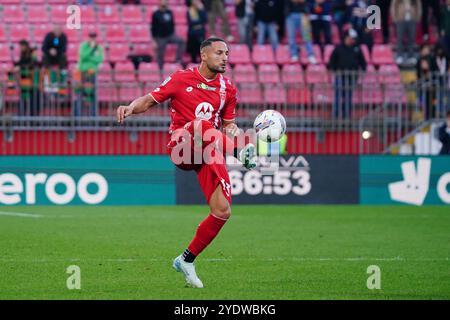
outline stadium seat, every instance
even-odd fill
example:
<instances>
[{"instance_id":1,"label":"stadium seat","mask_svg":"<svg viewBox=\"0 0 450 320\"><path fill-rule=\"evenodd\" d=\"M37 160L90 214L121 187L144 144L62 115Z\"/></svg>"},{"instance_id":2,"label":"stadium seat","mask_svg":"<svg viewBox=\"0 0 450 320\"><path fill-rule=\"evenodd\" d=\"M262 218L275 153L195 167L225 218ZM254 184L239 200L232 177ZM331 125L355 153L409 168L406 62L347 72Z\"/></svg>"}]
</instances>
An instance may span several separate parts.
<instances>
[{"instance_id":1,"label":"stadium seat","mask_svg":"<svg viewBox=\"0 0 450 320\"><path fill-rule=\"evenodd\" d=\"M280 44L277 48L275 55L275 59L276 63L284 65L285 64L289 64L293 63L291 60L291 54L290 56L289 46L287 45Z\"/></svg>"},{"instance_id":2,"label":"stadium seat","mask_svg":"<svg viewBox=\"0 0 450 320\"><path fill-rule=\"evenodd\" d=\"M378 83L379 79L378 78L378 73L373 65L369 64L370 65L367 65L366 71L363 76L358 79L359 84L360 83L369 84L373 84Z\"/></svg>"},{"instance_id":3,"label":"stadium seat","mask_svg":"<svg viewBox=\"0 0 450 320\"><path fill-rule=\"evenodd\" d=\"M180 64L176 63L165 63L163 67L163 79L165 79L177 71L183 68L182 67Z\"/></svg>"},{"instance_id":4,"label":"stadium seat","mask_svg":"<svg viewBox=\"0 0 450 320\"><path fill-rule=\"evenodd\" d=\"M47 23L49 19L48 11L48 7L45 5L30 5L28 6L27 7L27 19L28 23Z\"/></svg>"},{"instance_id":5,"label":"stadium seat","mask_svg":"<svg viewBox=\"0 0 450 320\"><path fill-rule=\"evenodd\" d=\"M2 4L5 5L20 5L22 1L23 0L2 0ZM41 0L39 1L43 1L45 0Z\"/></svg>"},{"instance_id":6,"label":"stadium seat","mask_svg":"<svg viewBox=\"0 0 450 320\"><path fill-rule=\"evenodd\" d=\"M120 43L114 43L105 47L105 61L116 62L123 62L127 60L127 57L129 53L129 49L128 45Z\"/></svg>"},{"instance_id":7,"label":"stadium seat","mask_svg":"<svg viewBox=\"0 0 450 320\"><path fill-rule=\"evenodd\" d=\"M283 65L281 72L282 83L304 83L304 75L302 67L298 64L293 64L289 65Z\"/></svg>"},{"instance_id":8,"label":"stadium seat","mask_svg":"<svg viewBox=\"0 0 450 320\"><path fill-rule=\"evenodd\" d=\"M391 64L389 65L381 65L379 69L379 79L380 83L385 84L396 84L401 83L401 76L399 68L396 64Z\"/></svg>"},{"instance_id":9,"label":"stadium seat","mask_svg":"<svg viewBox=\"0 0 450 320\"><path fill-rule=\"evenodd\" d=\"M179 5L171 7L171 9L173 13L174 22L176 25L180 24L187 25L188 21L187 20L187 9L186 5L182 4L184 5Z\"/></svg>"},{"instance_id":10,"label":"stadium seat","mask_svg":"<svg viewBox=\"0 0 450 320\"><path fill-rule=\"evenodd\" d=\"M279 84L265 84L263 85L264 91L263 97L264 99L264 103L273 104L285 104L286 102L286 93L284 84L277 83Z\"/></svg>"},{"instance_id":11,"label":"stadium seat","mask_svg":"<svg viewBox=\"0 0 450 320\"><path fill-rule=\"evenodd\" d=\"M406 104L407 102L406 94L404 86L402 83L389 83L391 84L385 86L384 91L384 103L393 104Z\"/></svg>"},{"instance_id":12,"label":"stadium seat","mask_svg":"<svg viewBox=\"0 0 450 320\"><path fill-rule=\"evenodd\" d=\"M67 0L46 0L49 5L54 5L67 4Z\"/></svg>"},{"instance_id":13,"label":"stadium seat","mask_svg":"<svg viewBox=\"0 0 450 320\"><path fill-rule=\"evenodd\" d=\"M135 25L130 25L128 29L128 36L132 43L149 43L151 40L151 35L148 26L140 25L141 24L137 24Z\"/></svg>"},{"instance_id":14,"label":"stadium seat","mask_svg":"<svg viewBox=\"0 0 450 320\"><path fill-rule=\"evenodd\" d=\"M98 22L104 24L116 24L120 23L120 18L117 6L115 5L106 5L104 6L98 6L97 12L98 14Z\"/></svg>"},{"instance_id":15,"label":"stadium seat","mask_svg":"<svg viewBox=\"0 0 450 320\"><path fill-rule=\"evenodd\" d=\"M335 46L333 45L326 45L324 49L323 60L324 63L327 64L328 64L333 51L335 48Z\"/></svg>"},{"instance_id":16,"label":"stadium seat","mask_svg":"<svg viewBox=\"0 0 450 320\"><path fill-rule=\"evenodd\" d=\"M83 24L83 26L81 29L81 41L85 41L88 40L89 36L89 33L93 32L97 33L97 36L100 43L104 42L103 41L103 39L101 31L98 25L92 24Z\"/></svg>"},{"instance_id":17,"label":"stadium seat","mask_svg":"<svg viewBox=\"0 0 450 320\"><path fill-rule=\"evenodd\" d=\"M312 94L312 100L314 104L331 104L334 100L334 93L331 85L322 83L318 83L313 85Z\"/></svg>"},{"instance_id":18,"label":"stadium seat","mask_svg":"<svg viewBox=\"0 0 450 320\"><path fill-rule=\"evenodd\" d=\"M268 64L275 63L275 59L273 50L271 46L272 45L254 45L253 48L252 55L252 59L253 63L258 64Z\"/></svg>"},{"instance_id":19,"label":"stadium seat","mask_svg":"<svg viewBox=\"0 0 450 320\"><path fill-rule=\"evenodd\" d=\"M164 62L170 63L174 63L176 60L176 54L177 48L176 44L170 43L166 46L166 50L164 56Z\"/></svg>"},{"instance_id":20,"label":"stadium seat","mask_svg":"<svg viewBox=\"0 0 450 320\"><path fill-rule=\"evenodd\" d=\"M309 64L306 70L305 77L306 82L310 84L321 83L326 83L329 81L328 74L327 70L325 66L325 65L320 64L314 65Z\"/></svg>"},{"instance_id":21,"label":"stadium seat","mask_svg":"<svg viewBox=\"0 0 450 320\"><path fill-rule=\"evenodd\" d=\"M141 96L142 96L142 91L141 84L135 81L135 80L131 80L128 82L122 82L118 84L118 102L121 104L128 104L130 103L137 98Z\"/></svg>"},{"instance_id":22,"label":"stadium seat","mask_svg":"<svg viewBox=\"0 0 450 320\"><path fill-rule=\"evenodd\" d=\"M184 24L176 24L175 27L175 31L176 35L177 35L185 41L187 41L188 35L188 26Z\"/></svg>"},{"instance_id":23,"label":"stadium seat","mask_svg":"<svg viewBox=\"0 0 450 320\"><path fill-rule=\"evenodd\" d=\"M233 70L234 80L235 83L257 83L257 76L255 68L253 64L236 64Z\"/></svg>"},{"instance_id":24,"label":"stadium seat","mask_svg":"<svg viewBox=\"0 0 450 320\"><path fill-rule=\"evenodd\" d=\"M10 5L12 6L4 6L3 9L2 13L3 19L2 23L22 23L25 21L25 17L22 6Z\"/></svg>"},{"instance_id":25,"label":"stadium seat","mask_svg":"<svg viewBox=\"0 0 450 320\"><path fill-rule=\"evenodd\" d=\"M390 45L387 45L381 44L379 45L374 45L373 49L372 54L373 59L372 60L375 65L390 64L396 63L394 61L393 53Z\"/></svg>"},{"instance_id":26,"label":"stadium seat","mask_svg":"<svg viewBox=\"0 0 450 320\"><path fill-rule=\"evenodd\" d=\"M4 43L0 43L0 62L10 62L11 60L11 54L10 49L8 44Z\"/></svg>"},{"instance_id":27,"label":"stadium seat","mask_svg":"<svg viewBox=\"0 0 450 320\"><path fill-rule=\"evenodd\" d=\"M120 24L113 24L105 26L105 41L109 43L123 43L127 41L127 38L125 33L124 26Z\"/></svg>"},{"instance_id":28,"label":"stadium seat","mask_svg":"<svg viewBox=\"0 0 450 320\"><path fill-rule=\"evenodd\" d=\"M373 59L372 61L369 50L367 46L367 45L364 44L360 46L362 52L364 57L367 64L373 63Z\"/></svg>"},{"instance_id":29,"label":"stadium seat","mask_svg":"<svg viewBox=\"0 0 450 320\"><path fill-rule=\"evenodd\" d=\"M376 105L381 104L383 100L383 96L380 84L378 83L364 83L357 86L353 93L352 100L353 104Z\"/></svg>"},{"instance_id":30,"label":"stadium seat","mask_svg":"<svg viewBox=\"0 0 450 320\"><path fill-rule=\"evenodd\" d=\"M99 84L97 91L97 95L99 103L114 103L118 101L118 94L116 85L112 83L102 83L104 84Z\"/></svg>"},{"instance_id":31,"label":"stadium seat","mask_svg":"<svg viewBox=\"0 0 450 320\"><path fill-rule=\"evenodd\" d=\"M310 91L308 87L305 83L287 83L289 84L285 84L286 88L287 102L289 104L303 105L308 104L311 102L311 96Z\"/></svg>"},{"instance_id":32,"label":"stadium seat","mask_svg":"<svg viewBox=\"0 0 450 320\"><path fill-rule=\"evenodd\" d=\"M81 10L81 14L83 26L82 31L83 29L85 24L96 24L97 22L96 12L95 11L93 6L89 5L84 5L80 6Z\"/></svg>"},{"instance_id":33,"label":"stadium seat","mask_svg":"<svg viewBox=\"0 0 450 320\"><path fill-rule=\"evenodd\" d=\"M156 84L162 81L161 77L159 67L156 63L140 63L139 68L139 73L138 75L139 81L142 81Z\"/></svg>"},{"instance_id":34,"label":"stadium seat","mask_svg":"<svg viewBox=\"0 0 450 320\"><path fill-rule=\"evenodd\" d=\"M129 5L125 6L122 6L122 11L121 9L122 17L122 22L128 24L133 24L137 25L145 23L144 22L142 11L142 7L140 6Z\"/></svg>"},{"instance_id":35,"label":"stadium seat","mask_svg":"<svg viewBox=\"0 0 450 320\"><path fill-rule=\"evenodd\" d=\"M68 6L59 5L57 6L51 6L50 9L50 18L53 23L63 24L66 23L68 16L67 11L66 13L67 7ZM83 16L83 20L84 22L84 18Z\"/></svg>"},{"instance_id":36,"label":"stadium seat","mask_svg":"<svg viewBox=\"0 0 450 320\"><path fill-rule=\"evenodd\" d=\"M310 64L309 60L308 59L308 55L306 49L307 48L303 45L300 49L300 63L306 65ZM322 55L320 47L316 45L313 45L313 52L317 62L317 64L322 64Z\"/></svg>"},{"instance_id":37,"label":"stadium seat","mask_svg":"<svg viewBox=\"0 0 450 320\"><path fill-rule=\"evenodd\" d=\"M130 54L137 55L153 55L153 46L149 43L139 43L135 44L133 43L130 47Z\"/></svg>"},{"instance_id":38,"label":"stadium seat","mask_svg":"<svg viewBox=\"0 0 450 320\"><path fill-rule=\"evenodd\" d=\"M33 25L32 35L31 39L38 43L42 43L47 33L51 31L52 29L52 25L48 24L35 24L37 25Z\"/></svg>"},{"instance_id":39,"label":"stadium seat","mask_svg":"<svg viewBox=\"0 0 450 320\"><path fill-rule=\"evenodd\" d=\"M30 5L29 4L35 5L33 4L46 4L47 0L26 0L26 4ZM2 1L3 3L3 0Z\"/></svg>"},{"instance_id":40,"label":"stadium seat","mask_svg":"<svg viewBox=\"0 0 450 320\"><path fill-rule=\"evenodd\" d=\"M100 65L98 74L97 79L98 82L111 82L112 78L112 71L111 67L109 63L104 62Z\"/></svg>"},{"instance_id":41,"label":"stadium seat","mask_svg":"<svg viewBox=\"0 0 450 320\"><path fill-rule=\"evenodd\" d=\"M67 59L69 62L70 63L77 63L79 58L79 44L69 43L67 46Z\"/></svg>"},{"instance_id":42,"label":"stadium seat","mask_svg":"<svg viewBox=\"0 0 450 320\"><path fill-rule=\"evenodd\" d=\"M264 102L261 88L259 83L239 83L241 84L237 84L237 86L239 94L239 103L242 104L260 104Z\"/></svg>"},{"instance_id":43,"label":"stadium seat","mask_svg":"<svg viewBox=\"0 0 450 320\"><path fill-rule=\"evenodd\" d=\"M119 82L133 82L135 79L135 71L134 66L131 62L127 61L128 62L117 62L114 69L114 79Z\"/></svg>"},{"instance_id":44,"label":"stadium seat","mask_svg":"<svg viewBox=\"0 0 450 320\"><path fill-rule=\"evenodd\" d=\"M269 83L273 84L280 83L280 72L278 66L275 64L263 64L258 67L259 82L262 83Z\"/></svg>"},{"instance_id":45,"label":"stadium seat","mask_svg":"<svg viewBox=\"0 0 450 320\"><path fill-rule=\"evenodd\" d=\"M4 26L0 27L0 43L7 42L7 40L6 31L4 27L2 27Z\"/></svg>"},{"instance_id":46,"label":"stadium seat","mask_svg":"<svg viewBox=\"0 0 450 320\"><path fill-rule=\"evenodd\" d=\"M28 25L24 24L13 24L11 25L10 26L9 35L9 39L10 41L15 43L20 41L21 40L26 39L30 39L30 31Z\"/></svg>"},{"instance_id":47,"label":"stadium seat","mask_svg":"<svg viewBox=\"0 0 450 320\"><path fill-rule=\"evenodd\" d=\"M230 47L230 51L229 62L232 64L246 64L251 62L250 53L248 46L244 44L231 44Z\"/></svg>"}]
</instances>

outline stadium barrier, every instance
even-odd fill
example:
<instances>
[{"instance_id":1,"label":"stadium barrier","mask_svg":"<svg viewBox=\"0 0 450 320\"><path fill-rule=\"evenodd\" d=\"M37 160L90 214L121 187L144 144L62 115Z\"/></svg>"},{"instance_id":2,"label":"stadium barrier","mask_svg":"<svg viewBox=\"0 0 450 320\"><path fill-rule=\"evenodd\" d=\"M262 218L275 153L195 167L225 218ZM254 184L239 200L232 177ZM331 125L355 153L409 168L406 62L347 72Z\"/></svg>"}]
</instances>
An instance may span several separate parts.
<instances>
[{"instance_id":1,"label":"stadium barrier","mask_svg":"<svg viewBox=\"0 0 450 320\"><path fill-rule=\"evenodd\" d=\"M345 154L349 155L389 153L400 140L428 121L441 121L448 109L450 92L448 79L435 77L405 84L401 82L398 68L382 70L371 70L365 72L329 73L323 69L315 69L298 72L284 71L275 74L261 71L252 78L235 81L240 77L237 71L231 71L230 77L234 79L238 88L237 123L244 128L250 128L257 114L266 109L276 109L286 116L288 130L287 150L291 153L310 154ZM40 154L52 155L109 154L164 154L170 115L167 102L141 115L128 119L124 125L118 125L115 118L117 106L130 103L133 99L154 89L160 83L152 78L144 81L142 73L128 73L110 70L100 72L88 86L81 85L79 77L67 75L67 85L57 85L59 78L47 75L37 88L24 90L15 79L0 82L0 138L2 142L0 151L1 155Z\"/></svg>"},{"instance_id":2,"label":"stadium barrier","mask_svg":"<svg viewBox=\"0 0 450 320\"><path fill-rule=\"evenodd\" d=\"M255 170L247 171L231 159L227 159L234 204L386 204L437 205L450 204L450 157L441 156L421 157L395 156L333 156L287 155L280 158L279 167L274 171L267 170L271 164L263 156L260 160L260 166ZM0 156L0 205L152 205L205 204L205 200L196 178L195 173L176 169L167 156Z\"/></svg>"}]
</instances>

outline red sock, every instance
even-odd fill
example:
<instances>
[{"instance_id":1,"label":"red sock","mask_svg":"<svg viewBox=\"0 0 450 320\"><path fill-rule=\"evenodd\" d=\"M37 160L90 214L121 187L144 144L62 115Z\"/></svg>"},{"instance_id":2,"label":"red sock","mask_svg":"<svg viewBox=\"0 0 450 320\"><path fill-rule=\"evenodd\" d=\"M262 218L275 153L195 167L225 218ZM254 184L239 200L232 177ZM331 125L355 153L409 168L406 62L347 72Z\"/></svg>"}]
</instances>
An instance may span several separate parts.
<instances>
[{"instance_id":1,"label":"red sock","mask_svg":"<svg viewBox=\"0 0 450 320\"><path fill-rule=\"evenodd\" d=\"M195 235L188 247L189 251L196 256L198 256L211 242L217 235L227 220L219 218L211 214L209 214L199 225Z\"/></svg>"}]
</instances>

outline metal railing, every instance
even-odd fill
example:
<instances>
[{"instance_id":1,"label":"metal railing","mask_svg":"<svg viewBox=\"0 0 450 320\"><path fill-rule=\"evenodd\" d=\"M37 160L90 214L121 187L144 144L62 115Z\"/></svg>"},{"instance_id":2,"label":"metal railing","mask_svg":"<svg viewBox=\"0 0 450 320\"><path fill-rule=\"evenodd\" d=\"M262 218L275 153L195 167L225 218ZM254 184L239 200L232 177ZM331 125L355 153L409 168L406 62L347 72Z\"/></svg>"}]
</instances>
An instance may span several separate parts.
<instances>
[{"instance_id":1,"label":"metal railing","mask_svg":"<svg viewBox=\"0 0 450 320\"><path fill-rule=\"evenodd\" d=\"M389 151L389 147L397 142L423 122L432 119L443 119L450 103L449 76L435 76L405 84L400 82L399 74L384 74L376 71L331 73L322 71L316 74L306 71L305 74L259 74L256 82L241 82L237 84L239 99L237 110L237 123L245 129L251 127L257 114L266 109L275 109L285 115L288 129L288 152L322 154L356 154L381 153ZM64 82L48 73L41 74L41 80L37 85L25 86L15 77L0 74L0 140L2 144L0 154L23 154L43 152L49 154L98 153L128 153L138 149L142 153L164 153L168 126L171 121L167 102L150 110L144 114L130 118L122 125L116 124L115 113L117 106L130 103L133 99L149 92L158 85L158 81L139 81L138 73L119 78L113 71L105 74L101 72L87 81L80 77L68 76ZM237 80L238 74L227 75Z\"/></svg>"}]
</instances>

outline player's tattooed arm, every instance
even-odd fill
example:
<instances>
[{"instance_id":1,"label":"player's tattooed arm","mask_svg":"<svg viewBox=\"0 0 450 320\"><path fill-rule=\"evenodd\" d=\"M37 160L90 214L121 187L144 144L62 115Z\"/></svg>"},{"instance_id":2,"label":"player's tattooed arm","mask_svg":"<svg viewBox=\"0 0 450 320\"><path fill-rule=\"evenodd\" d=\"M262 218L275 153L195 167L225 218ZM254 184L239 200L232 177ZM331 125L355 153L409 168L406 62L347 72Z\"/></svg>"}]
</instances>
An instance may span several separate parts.
<instances>
[{"instance_id":1,"label":"player's tattooed arm","mask_svg":"<svg viewBox=\"0 0 450 320\"><path fill-rule=\"evenodd\" d=\"M223 130L225 133L226 134L233 137L240 135L241 131L242 130L236 125L235 120L223 120Z\"/></svg>"},{"instance_id":2,"label":"player's tattooed arm","mask_svg":"<svg viewBox=\"0 0 450 320\"><path fill-rule=\"evenodd\" d=\"M117 119L118 123L123 123L124 119L132 115L133 114L137 114L142 113L146 111L153 106L157 104L157 103L153 98L151 95L146 95L136 99L130 104L127 106L119 106L117 110Z\"/></svg>"}]
</instances>

